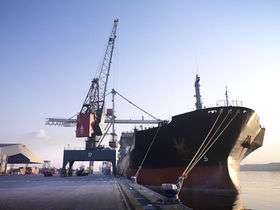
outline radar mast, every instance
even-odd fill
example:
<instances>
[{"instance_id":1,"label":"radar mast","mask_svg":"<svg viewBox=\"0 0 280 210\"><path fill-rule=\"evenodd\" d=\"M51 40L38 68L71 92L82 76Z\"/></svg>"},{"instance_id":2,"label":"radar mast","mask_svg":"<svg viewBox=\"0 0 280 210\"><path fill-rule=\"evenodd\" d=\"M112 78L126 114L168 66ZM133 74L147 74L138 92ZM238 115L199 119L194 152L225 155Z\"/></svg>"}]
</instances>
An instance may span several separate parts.
<instances>
[{"instance_id":1,"label":"radar mast","mask_svg":"<svg viewBox=\"0 0 280 210\"><path fill-rule=\"evenodd\" d=\"M200 76L199 78L198 74L196 74L195 87L195 95L196 101L195 105L197 110L200 109L202 109L202 104L200 92L200 86L199 81L200 83Z\"/></svg>"}]
</instances>

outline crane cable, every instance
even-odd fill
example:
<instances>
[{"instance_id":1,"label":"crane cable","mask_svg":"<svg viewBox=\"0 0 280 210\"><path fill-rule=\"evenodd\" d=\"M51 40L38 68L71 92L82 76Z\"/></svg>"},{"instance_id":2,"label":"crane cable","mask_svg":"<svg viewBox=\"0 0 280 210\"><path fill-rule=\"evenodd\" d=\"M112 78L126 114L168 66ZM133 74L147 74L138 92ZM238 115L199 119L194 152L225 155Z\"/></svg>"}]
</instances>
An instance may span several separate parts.
<instances>
[{"instance_id":1,"label":"crane cable","mask_svg":"<svg viewBox=\"0 0 280 210\"><path fill-rule=\"evenodd\" d=\"M108 124L107 124L105 128L105 132L102 136L98 143L97 147L99 147L107 134L112 125L112 123Z\"/></svg>"},{"instance_id":2,"label":"crane cable","mask_svg":"<svg viewBox=\"0 0 280 210\"><path fill-rule=\"evenodd\" d=\"M223 133L228 127L231 123L236 117L239 113L241 111L237 110L237 111L234 115L229 121L219 134L212 142L211 144L210 144L211 141L214 137L221 126L227 118L229 114L233 110L229 110L227 114L214 133L202 150L201 151L202 146L201 146L185 169L182 174L179 178L177 185L179 185L178 195L182 187L185 177L186 179L188 175L191 171L202 158L216 142ZM222 113L220 113L209 132L208 133L202 144L203 145L206 141L216 124L218 120L217 120L221 114ZM209 144L211 145L209 146L208 146Z\"/></svg>"},{"instance_id":3,"label":"crane cable","mask_svg":"<svg viewBox=\"0 0 280 210\"><path fill-rule=\"evenodd\" d=\"M143 109L138 106L129 100L125 97L115 90L112 91L116 91L114 92L129 103L134 106L140 110L154 119L159 121L161 120L157 118Z\"/></svg>"}]
</instances>

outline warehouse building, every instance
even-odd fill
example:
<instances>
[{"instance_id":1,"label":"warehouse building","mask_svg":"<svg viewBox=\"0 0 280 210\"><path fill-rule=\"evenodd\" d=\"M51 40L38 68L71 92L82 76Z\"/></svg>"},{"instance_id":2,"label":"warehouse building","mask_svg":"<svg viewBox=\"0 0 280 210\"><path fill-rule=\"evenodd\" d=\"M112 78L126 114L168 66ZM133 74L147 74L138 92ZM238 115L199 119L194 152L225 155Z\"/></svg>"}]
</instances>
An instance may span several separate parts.
<instances>
[{"instance_id":1,"label":"warehouse building","mask_svg":"<svg viewBox=\"0 0 280 210\"><path fill-rule=\"evenodd\" d=\"M25 145L21 144L0 144L0 174L5 174L7 169L7 164L41 164L43 161L29 150Z\"/></svg>"}]
</instances>

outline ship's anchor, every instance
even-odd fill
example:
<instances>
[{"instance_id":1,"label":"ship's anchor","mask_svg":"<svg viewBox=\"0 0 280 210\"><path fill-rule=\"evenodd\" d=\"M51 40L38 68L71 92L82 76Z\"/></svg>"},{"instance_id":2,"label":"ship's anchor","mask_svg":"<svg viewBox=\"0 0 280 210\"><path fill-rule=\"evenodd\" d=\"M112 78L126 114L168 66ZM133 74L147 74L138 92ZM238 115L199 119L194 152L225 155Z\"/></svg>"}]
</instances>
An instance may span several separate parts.
<instances>
[{"instance_id":1,"label":"ship's anchor","mask_svg":"<svg viewBox=\"0 0 280 210\"><path fill-rule=\"evenodd\" d=\"M241 111L237 110L237 111L234 115L220 132L216 138L212 141L212 140L220 129L232 111L231 108L228 112L209 140L208 139L210 135L214 129L219 119L223 112L223 109L221 109L220 112L212 126L202 143L197 151L183 172L181 176L178 177L176 184L168 183L166 183L162 184L162 190L167 198L167 199L162 202L167 203L178 203L180 202L179 197L180 192L182 189L184 182L185 179L187 178L191 171L197 164L205 155L208 151L215 143L223 133L228 127L238 114Z\"/></svg>"}]
</instances>

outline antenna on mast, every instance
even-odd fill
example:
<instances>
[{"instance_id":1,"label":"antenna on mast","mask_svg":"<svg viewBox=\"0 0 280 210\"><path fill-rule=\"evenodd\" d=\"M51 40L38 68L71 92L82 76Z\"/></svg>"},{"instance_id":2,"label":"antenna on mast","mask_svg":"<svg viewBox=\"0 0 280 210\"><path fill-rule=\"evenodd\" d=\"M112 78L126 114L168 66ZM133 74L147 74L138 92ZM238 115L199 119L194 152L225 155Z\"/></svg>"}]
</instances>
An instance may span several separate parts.
<instances>
[{"instance_id":1,"label":"antenna on mast","mask_svg":"<svg viewBox=\"0 0 280 210\"><path fill-rule=\"evenodd\" d=\"M195 56L195 63L196 75L200 74L199 73L199 66L197 56Z\"/></svg>"}]
</instances>

